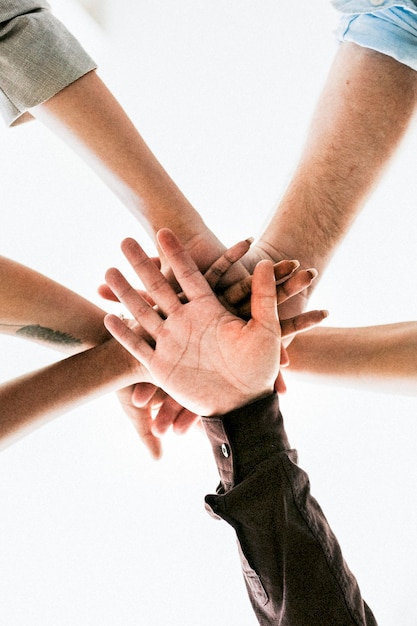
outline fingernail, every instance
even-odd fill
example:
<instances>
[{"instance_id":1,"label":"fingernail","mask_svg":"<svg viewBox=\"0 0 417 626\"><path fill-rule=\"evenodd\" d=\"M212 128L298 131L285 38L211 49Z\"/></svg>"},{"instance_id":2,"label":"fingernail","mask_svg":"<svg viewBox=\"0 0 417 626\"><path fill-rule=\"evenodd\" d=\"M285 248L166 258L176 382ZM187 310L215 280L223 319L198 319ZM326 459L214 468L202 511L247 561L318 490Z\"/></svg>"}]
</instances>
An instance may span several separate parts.
<instances>
[{"instance_id":1,"label":"fingernail","mask_svg":"<svg viewBox=\"0 0 417 626\"><path fill-rule=\"evenodd\" d=\"M318 276L318 272L315 268L311 268L306 270L310 276L312 280L314 279Z\"/></svg>"},{"instance_id":2,"label":"fingernail","mask_svg":"<svg viewBox=\"0 0 417 626\"><path fill-rule=\"evenodd\" d=\"M244 240L249 244L252 244L254 241L254 237L249 237Z\"/></svg>"}]
</instances>

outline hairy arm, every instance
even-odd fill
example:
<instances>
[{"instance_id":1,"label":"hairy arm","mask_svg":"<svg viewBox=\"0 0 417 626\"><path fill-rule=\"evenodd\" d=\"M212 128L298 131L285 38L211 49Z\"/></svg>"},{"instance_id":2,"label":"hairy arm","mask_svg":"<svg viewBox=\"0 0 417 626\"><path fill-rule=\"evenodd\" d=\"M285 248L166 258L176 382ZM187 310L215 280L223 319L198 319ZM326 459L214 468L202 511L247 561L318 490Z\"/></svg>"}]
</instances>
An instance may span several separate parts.
<instances>
[{"instance_id":1,"label":"hairy arm","mask_svg":"<svg viewBox=\"0 0 417 626\"><path fill-rule=\"evenodd\" d=\"M350 383L372 389L417 394L417 321L355 328L317 328L296 337L288 349L291 371L316 376L338 383Z\"/></svg>"},{"instance_id":2,"label":"hairy arm","mask_svg":"<svg viewBox=\"0 0 417 626\"><path fill-rule=\"evenodd\" d=\"M269 255L275 261L281 258L297 258L304 267L315 267L322 274L337 246L343 238L405 132L415 109L417 88L417 76L415 71L387 56L351 43L342 43L339 48L317 105L302 154L291 181L266 229L257 244L261 256Z\"/></svg>"}]
</instances>

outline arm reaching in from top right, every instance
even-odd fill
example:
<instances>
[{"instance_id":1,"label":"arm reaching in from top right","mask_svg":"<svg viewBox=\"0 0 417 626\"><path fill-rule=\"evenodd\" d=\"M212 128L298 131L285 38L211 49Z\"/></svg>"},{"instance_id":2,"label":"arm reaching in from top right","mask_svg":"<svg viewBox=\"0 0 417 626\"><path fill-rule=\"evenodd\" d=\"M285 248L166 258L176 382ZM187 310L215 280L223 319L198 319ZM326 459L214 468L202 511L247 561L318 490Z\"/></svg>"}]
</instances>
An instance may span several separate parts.
<instances>
[{"instance_id":1,"label":"arm reaching in from top right","mask_svg":"<svg viewBox=\"0 0 417 626\"><path fill-rule=\"evenodd\" d=\"M321 277L336 248L348 230L406 131L415 110L417 98L417 72L388 56L346 41L340 45L315 111L304 148L293 176L275 212L265 230L248 255L246 265L249 271L260 258L270 258L275 262L284 258L297 258L303 267L316 267ZM286 312L290 315L300 312L306 304L310 290L291 301Z\"/></svg>"}]
</instances>

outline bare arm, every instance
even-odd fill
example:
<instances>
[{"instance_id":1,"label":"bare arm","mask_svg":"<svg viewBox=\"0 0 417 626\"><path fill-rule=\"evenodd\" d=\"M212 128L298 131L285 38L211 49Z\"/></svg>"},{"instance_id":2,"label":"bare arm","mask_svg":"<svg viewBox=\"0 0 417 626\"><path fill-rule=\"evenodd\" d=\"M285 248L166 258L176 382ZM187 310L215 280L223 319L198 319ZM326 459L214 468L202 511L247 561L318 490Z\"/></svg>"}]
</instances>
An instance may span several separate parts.
<instances>
[{"instance_id":1,"label":"bare arm","mask_svg":"<svg viewBox=\"0 0 417 626\"><path fill-rule=\"evenodd\" d=\"M101 343L110 337L103 324L104 311L76 293L36 271L5 257L0 257L0 332L34 340L69 354L76 353Z\"/></svg>"},{"instance_id":2,"label":"bare arm","mask_svg":"<svg viewBox=\"0 0 417 626\"><path fill-rule=\"evenodd\" d=\"M417 322L405 322L401 323L355 328L317 328L296 337L288 349L291 371L316 376L341 384L346 383L382 391L395 391L410 394L417 394Z\"/></svg>"},{"instance_id":3,"label":"bare arm","mask_svg":"<svg viewBox=\"0 0 417 626\"><path fill-rule=\"evenodd\" d=\"M51 365L0 385L0 447L6 446L63 413L103 394L120 389L143 379L141 367L134 359L113 340L109 340L102 344ZM151 450L156 446L155 442L149 442L144 438Z\"/></svg>"},{"instance_id":4,"label":"bare arm","mask_svg":"<svg viewBox=\"0 0 417 626\"><path fill-rule=\"evenodd\" d=\"M153 402L149 402L146 407L136 407L132 401L133 387L125 387L142 380L141 376L132 376L132 369L137 370L138 364L131 359L110 336L103 324L105 312L81 296L43 275L8 258L0 257L0 332L35 341L74 356L39 370L0 385L0 445L5 445L60 414L109 391L117 391L122 407L133 423L143 441L155 458L161 455L161 443L151 432Z\"/></svg>"},{"instance_id":5,"label":"bare arm","mask_svg":"<svg viewBox=\"0 0 417 626\"><path fill-rule=\"evenodd\" d=\"M342 43L338 51L317 106L301 158L290 183L275 213L258 243L260 249L274 260L282 258L298 258L304 267L316 267L321 275L337 246L343 238L405 132L415 109L417 88L417 76L415 71L387 56L351 43Z\"/></svg>"},{"instance_id":6,"label":"bare arm","mask_svg":"<svg viewBox=\"0 0 417 626\"><path fill-rule=\"evenodd\" d=\"M42 104L32 108L30 112L77 151L142 223L153 238L160 228L168 227L173 230L191 253L201 269L205 270L226 249L208 228L199 214L192 206L166 172L148 147L123 109L95 72L91 71Z\"/></svg>"}]
</instances>

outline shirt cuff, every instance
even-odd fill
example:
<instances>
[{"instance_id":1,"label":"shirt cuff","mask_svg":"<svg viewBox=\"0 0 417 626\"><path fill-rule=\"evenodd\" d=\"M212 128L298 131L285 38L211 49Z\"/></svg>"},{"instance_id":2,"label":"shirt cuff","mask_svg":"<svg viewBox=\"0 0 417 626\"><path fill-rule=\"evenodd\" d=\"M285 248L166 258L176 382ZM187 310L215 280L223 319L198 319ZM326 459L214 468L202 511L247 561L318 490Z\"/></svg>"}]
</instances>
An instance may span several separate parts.
<instances>
[{"instance_id":1,"label":"shirt cuff","mask_svg":"<svg viewBox=\"0 0 417 626\"><path fill-rule=\"evenodd\" d=\"M15 10L13 16L0 7L0 111L7 124L12 124L29 109L46 101L79 78L97 67L95 63L78 42L59 20L55 18L46 7L48 3L39 3L37 7L30 10Z\"/></svg>"},{"instance_id":2,"label":"shirt cuff","mask_svg":"<svg viewBox=\"0 0 417 626\"><path fill-rule=\"evenodd\" d=\"M256 469L259 464L286 450L290 450L290 445L284 427L282 416L279 410L278 395L276 393L222 416L204 417L202 419L205 430L211 444L221 481L220 492L227 492L246 478Z\"/></svg>"},{"instance_id":3,"label":"shirt cuff","mask_svg":"<svg viewBox=\"0 0 417 626\"><path fill-rule=\"evenodd\" d=\"M397 5L386 9L376 9L372 12L364 13L358 13L342 17L337 32L338 40L351 42L363 47L371 49L391 57L417 71L417 9L405 8Z\"/></svg>"}]
</instances>

